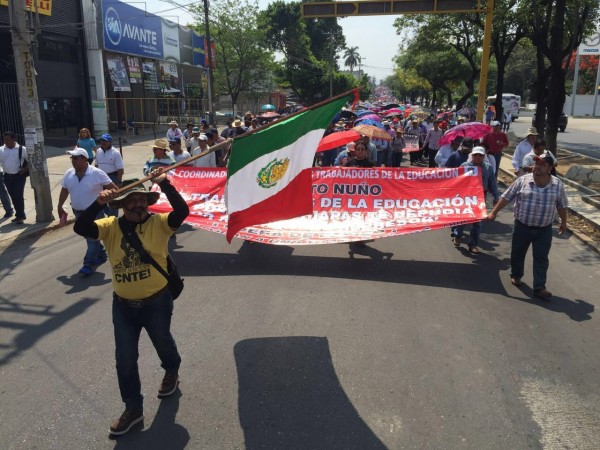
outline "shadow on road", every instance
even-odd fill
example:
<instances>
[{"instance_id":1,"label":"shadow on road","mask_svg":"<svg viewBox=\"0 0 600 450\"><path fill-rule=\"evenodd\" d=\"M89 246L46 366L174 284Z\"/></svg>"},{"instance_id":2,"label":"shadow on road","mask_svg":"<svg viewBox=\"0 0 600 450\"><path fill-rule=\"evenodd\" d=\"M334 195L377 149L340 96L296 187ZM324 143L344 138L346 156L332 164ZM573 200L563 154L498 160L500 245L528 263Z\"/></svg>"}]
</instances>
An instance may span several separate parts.
<instances>
[{"instance_id":1,"label":"shadow on road","mask_svg":"<svg viewBox=\"0 0 600 450\"><path fill-rule=\"evenodd\" d=\"M173 395L162 400L152 423L148 428L140 432L134 429L123 436L115 438L115 449L131 450L134 449L158 449L181 450L187 447L190 439L190 435L186 428L179 424L175 423L176 417L179 407L180 399L182 394L179 388ZM146 416L144 422L148 424L148 417Z\"/></svg>"},{"instance_id":2,"label":"shadow on road","mask_svg":"<svg viewBox=\"0 0 600 450\"><path fill-rule=\"evenodd\" d=\"M554 296L547 300L542 300L534 297L533 289L524 284L517 288L527 296L526 298L510 296L510 298L537 306L550 311L564 314L572 320L579 322L587 321L592 319L591 315L595 309L594 305L580 299L576 299L572 300L557 296Z\"/></svg>"},{"instance_id":3,"label":"shadow on road","mask_svg":"<svg viewBox=\"0 0 600 450\"><path fill-rule=\"evenodd\" d=\"M13 301L4 297L0 297L0 312L2 317L6 317L10 312L18 316L27 315L33 315L45 318L40 324L27 324L20 321L12 321L0 320L0 329L6 329L19 330L15 337L10 344L2 345L2 355L0 358L0 366L7 364L11 360L32 347L45 336L54 332L76 317L82 314L99 299L84 298L72 304L65 309L59 312L52 312L52 306L30 304Z\"/></svg>"},{"instance_id":4,"label":"shadow on road","mask_svg":"<svg viewBox=\"0 0 600 450\"><path fill-rule=\"evenodd\" d=\"M271 338L250 339L238 342L234 347L239 389L238 404L240 424L244 432L246 450L271 449L301 450L306 449L324 450L385 449L384 445L363 420L346 395L336 374L326 338L320 337L277 337Z\"/></svg>"}]
</instances>

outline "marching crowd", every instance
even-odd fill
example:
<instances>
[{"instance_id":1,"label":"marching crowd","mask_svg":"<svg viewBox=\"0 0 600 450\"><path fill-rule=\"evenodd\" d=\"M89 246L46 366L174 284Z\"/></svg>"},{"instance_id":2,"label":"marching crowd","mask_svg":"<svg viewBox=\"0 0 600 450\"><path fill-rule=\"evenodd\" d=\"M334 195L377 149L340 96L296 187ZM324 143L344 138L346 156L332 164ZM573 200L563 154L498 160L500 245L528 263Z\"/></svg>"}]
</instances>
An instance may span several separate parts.
<instances>
[{"instance_id":1,"label":"marching crowd","mask_svg":"<svg viewBox=\"0 0 600 450\"><path fill-rule=\"evenodd\" d=\"M86 128L81 129L75 148L67 151L72 165L63 176L57 211L60 217L66 216L65 205L68 197L76 217L74 230L86 239L87 247L80 273L85 276L92 274L98 266L109 260L113 274L113 317L118 383L126 411L110 425L109 434L116 436L124 434L144 419L140 379L137 364L139 335L146 328L166 373L158 391L159 399L172 395L178 387L181 358L170 330L173 301L169 288L168 240L189 214L189 207L164 174L165 167L200 154L230 138L242 135L261 126L260 119L248 112L244 117L230 121L221 133L203 120L199 127L187 124L183 132L175 121L171 122L164 138L155 140L151 155L140 172L153 177L152 182L158 184L173 208L170 213L150 214L147 208L158 200L158 193L148 191L141 185L122 192L117 191L123 185L124 164L110 134L102 134L97 143ZM477 139L468 136L456 136L446 145L439 144L450 126L445 118L428 116L423 120L410 116L403 120L382 120L379 132L367 133L343 146L323 151L315 161L315 165L357 167L401 167L404 152L410 153L410 166L447 167L477 167L482 179L484 194L492 194L494 207L487 218L493 221L500 210L513 201L515 221L511 247L511 284L520 287L527 250L533 246L533 287L535 296L545 300L553 295L545 288L555 212L560 218L559 233L566 229L566 195L561 181L552 175L557 159L546 149L535 128L529 128L525 137L516 147L512 163L517 179L501 196L496 181L501 156L509 142L500 122L489 120L492 130ZM3 134L4 144L0 149L0 197L7 219L15 214L14 223L21 224L25 218L23 193L27 174L27 150L17 142L15 134L9 131ZM227 163L227 147L199 157L186 164L195 167L224 167ZM482 222L470 223L468 250L477 255ZM325 130L325 136L354 128L353 120L346 122L338 118ZM461 246L465 225L452 227L451 238L455 247Z\"/></svg>"}]
</instances>

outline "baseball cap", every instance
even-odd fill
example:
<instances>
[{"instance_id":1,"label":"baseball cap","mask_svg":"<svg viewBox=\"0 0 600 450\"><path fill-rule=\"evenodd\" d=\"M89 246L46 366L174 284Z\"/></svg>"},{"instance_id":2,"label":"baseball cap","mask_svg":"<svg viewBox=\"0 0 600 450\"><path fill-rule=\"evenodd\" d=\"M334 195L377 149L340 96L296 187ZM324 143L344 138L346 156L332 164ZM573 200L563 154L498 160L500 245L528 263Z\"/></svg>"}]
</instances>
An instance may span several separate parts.
<instances>
[{"instance_id":1,"label":"baseball cap","mask_svg":"<svg viewBox=\"0 0 600 450\"><path fill-rule=\"evenodd\" d=\"M492 127L499 126L501 125L499 121L492 121L491 124Z\"/></svg>"},{"instance_id":2,"label":"baseball cap","mask_svg":"<svg viewBox=\"0 0 600 450\"><path fill-rule=\"evenodd\" d=\"M215 135L214 134L212 131L208 131L204 133L205 136L209 138L211 138Z\"/></svg>"},{"instance_id":3,"label":"baseball cap","mask_svg":"<svg viewBox=\"0 0 600 450\"><path fill-rule=\"evenodd\" d=\"M202 125L207 125L208 123L209 122L205 119L202 119L201 122Z\"/></svg>"},{"instance_id":4,"label":"baseball cap","mask_svg":"<svg viewBox=\"0 0 600 450\"><path fill-rule=\"evenodd\" d=\"M198 133L200 132L199 127L193 127L192 129L192 133Z\"/></svg>"},{"instance_id":5,"label":"baseball cap","mask_svg":"<svg viewBox=\"0 0 600 450\"><path fill-rule=\"evenodd\" d=\"M473 148L474 144L473 139L469 138L464 138L461 144L462 147L469 148Z\"/></svg>"},{"instance_id":6,"label":"baseball cap","mask_svg":"<svg viewBox=\"0 0 600 450\"><path fill-rule=\"evenodd\" d=\"M169 144L174 144L181 143L181 139L178 137L174 137L169 139Z\"/></svg>"},{"instance_id":7,"label":"baseball cap","mask_svg":"<svg viewBox=\"0 0 600 450\"><path fill-rule=\"evenodd\" d=\"M66 151L67 154L74 157L81 156L86 158L86 160L89 156L86 150L82 148L76 147L75 149Z\"/></svg>"},{"instance_id":8,"label":"baseball cap","mask_svg":"<svg viewBox=\"0 0 600 450\"><path fill-rule=\"evenodd\" d=\"M555 160L554 159L552 155L551 155L547 152L543 152L542 154L534 156L533 159L536 161L549 163L549 164L553 165Z\"/></svg>"},{"instance_id":9,"label":"baseball cap","mask_svg":"<svg viewBox=\"0 0 600 450\"><path fill-rule=\"evenodd\" d=\"M208 139L207 135L205 134L201 134L198 139L201 141L207 141Z\"/></svg>"},{"instance_id":10,"label":"baseball cap","mask_svg":"<svg viewBox=\"0 0 600 450\"><path fill-rule=\"evenodd\" d=\"M477 147L474 147L471 153L472 154L479 154L484 155L486 154L485 149L486 148L479 146L475 146Z\"/></svg>"},{"instance_id":11,"label":"baseball cap","mask_svg":"<svg viewBox=\"0 0 600 450\"><path fill-rule=\"evenodd\" d=\"M112 142L112 136L109 134L103 134L100 138L100 140L103 140L108 142Z\"/></svg>"}]
</instances>

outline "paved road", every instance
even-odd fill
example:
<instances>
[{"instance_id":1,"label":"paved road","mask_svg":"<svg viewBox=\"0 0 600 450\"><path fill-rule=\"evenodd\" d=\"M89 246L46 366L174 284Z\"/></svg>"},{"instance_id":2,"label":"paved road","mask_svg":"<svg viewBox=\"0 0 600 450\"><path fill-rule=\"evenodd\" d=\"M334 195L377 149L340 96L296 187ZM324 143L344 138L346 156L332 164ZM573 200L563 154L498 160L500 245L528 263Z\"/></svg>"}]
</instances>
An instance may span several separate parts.
<instances>
[{"instance_id":1,"label":"paved road","mask_svg":"<svg viewBox=\"0 0 600 450\"><path fill-rule=\"evenodd\" d=\"M600 118L573 118L569 117L569 122L566 131L557 135L557 140L560 147L588 156L600 159ZM524 136L528 127L531 127L532 112L522 111L520 118L513 123L511 128L515 133L517 137Z\"/></svg>"},{"instance_id":2,"label":"paved road","mask_svg":"<svg viewBox=\"0 0 600 450\"><path fill-rule=\"evenodd\" d=\"M16 241L1 254L0 267L2 282L0 332L0 439L3 449L328 449L440 448L449 449L597 448L600 437L600 385L598 351L600 332L597 314L600 259L571 237L554 240L548 288L557 296L547 305L530 299L531 289L519 290L508 283L508 261L511 213L503 210L497 223L485 225L483 254L474 257L451 246L448 230L380 240L350 255L347 244L293 248L242 244L238 239L228 246L222 236L186 228L171 245L186 282L186 291L176 303L174 330L183 357L181 393L160 402L154 394L163 373L145 335L142 339L140 366L145 397L145 428L113 441L107 439L108 424L121 410L114 370L108 267L86 280L76 275L85 244L67 227L42 237ZM530 273L523 280L530 286Z\"/></svg>"}]
</instances>

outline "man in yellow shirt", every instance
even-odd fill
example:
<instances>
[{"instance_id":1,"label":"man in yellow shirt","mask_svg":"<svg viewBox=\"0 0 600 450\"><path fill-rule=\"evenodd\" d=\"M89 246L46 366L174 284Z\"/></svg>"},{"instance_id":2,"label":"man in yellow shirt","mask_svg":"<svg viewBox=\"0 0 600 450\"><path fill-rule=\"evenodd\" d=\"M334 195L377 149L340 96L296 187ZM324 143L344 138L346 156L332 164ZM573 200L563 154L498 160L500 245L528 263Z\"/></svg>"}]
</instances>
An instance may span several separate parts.
<instances>
[{"instance_id":1,"label":"man in yellow shirt","mask_svg":"<svg viewBox=\"0 0 600 450\"><path fill-rule=\"evenodd\" d=\"M159 356L165 375L158 392L159 399L175 393L179 383L178 372L181 361L176 344L170 330L173 300L168 288L166 278L151 264L142 260L139 254L129 243L123 234L117 217L113 216L96 220L96 215L109 201L112 208L122 208L125 231L134 231L138 236L142 246L163 269L167 271L168 240L189 214L189 208L181 196L171 184L162 168L156 168L151 173L154 182L159 186L173 208L170 213L151 214L147 208L158 201L160 193L147 191L143 186L134 187L117 197L115 189L102 191L96 200L78 217L74 227L75 232L87 238L103 240L112 267L113 301L112 310L116 350L115 354L118 380L122 399L125 404L125 411L110 427L109 434L116 436L125 434L135 425L143 421L143 400L137 362L139 338L142 328L146 330Z\"/></svg>"}]
</instances>

